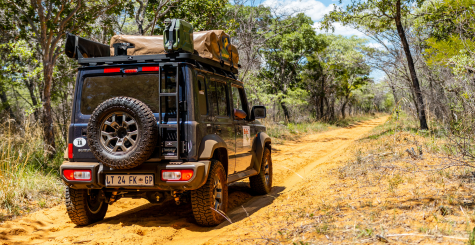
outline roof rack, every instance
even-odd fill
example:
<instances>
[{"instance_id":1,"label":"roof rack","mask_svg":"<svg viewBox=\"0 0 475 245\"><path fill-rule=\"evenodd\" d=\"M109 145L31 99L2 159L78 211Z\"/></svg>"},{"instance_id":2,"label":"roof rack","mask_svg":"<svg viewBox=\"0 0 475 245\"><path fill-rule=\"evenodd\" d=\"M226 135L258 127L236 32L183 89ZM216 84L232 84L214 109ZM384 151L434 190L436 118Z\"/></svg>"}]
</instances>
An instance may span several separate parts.
<instances>
[{"instance_id":1,"label":"roof rack","mask_svg":"<svg viewBox=\"0 0 475 245\"><path fill-rule=\"evenodd\" d=\"M170 62L189 62L193 64L198 65L198 63L204 64L209 66L219 68L227 72L230 72L234 74L238 74L238 70L235 68L213 60L203 58L197 55L192 54L188 53L176 53L164 54L150 55L128 56L95 57L91 58L86 58L82 57L81 52L78 52L78 63L84 66L91 66L114 65L126 64L141 63L147 63ZM238 64L238 69L240 66Z\"/></svg>"},{"instance_id":2,"label":"roof rack","mask_svg":"<svg viewBox=\"0 0 475 245\"><path fill-rule=\"evenodd\" d=\"M214 68L220 68L222 73L231 72L233 75L238 73L237 67L238 68L242 67L238 64L236 68L234 65L227 65L223 62L219 62L211 59L204 58L198 55L181 51L163 54L141 55L130 56L126 54L128 48L133 47L128 44L114 45L115 53L119 52L123 55L110 56L110 46L79 37L69 33L68 32L65 47L65 53L71 58L77 59L78 63L84 66L91 66L114 65L140 63L174 62L187 62L206 67L214 73L217 73Z\"/></svg>"}]
</instances>

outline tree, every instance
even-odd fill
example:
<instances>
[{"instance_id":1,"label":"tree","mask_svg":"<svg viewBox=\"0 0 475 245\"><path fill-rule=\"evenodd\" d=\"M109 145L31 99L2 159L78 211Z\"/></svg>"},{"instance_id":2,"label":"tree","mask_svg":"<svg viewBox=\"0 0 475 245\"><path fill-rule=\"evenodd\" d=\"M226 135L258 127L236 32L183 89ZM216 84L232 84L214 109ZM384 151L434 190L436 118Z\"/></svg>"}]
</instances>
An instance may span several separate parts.
<instances>
[{"instance_id":1,"label":"tree","mask_svg":"<svg viewBox=\"0 0 475 245\"><path fill-rule=\"evenodd\" d=\"M4 10L10 21L14 23L14 27L19 29L20 33L20 37L28 41L32 41L37 43L37 49L40 56L43 69L43 89L42 93L43 115L43 128L46 148L46 152L52 157L56 150L51 101L51 96L54 66L59 55L63 53L62 40L66 32L78 33L85 32L91 28L88 25L94 22L99 16L107 11L114 11L122 3L117 0L92 1L46 0L27 1L25 0L16 1L8 0L0 0L0 8Z\"/></svg>"},{"instance_id":2,"label":"tree","mask_svg":"<svg viewBox=\"0 0 475 245\"><path fill-rule=\"evenodd\" d=\"M420 84L417 76L413 58L411 54L411 50L404 30L403 22L409 13L414 4L420 6L424 0L356 0L346 6L346 9L338 8L324 16L323 27L329 30L334 22L341 22L345 25L352 25L358 29L364 29L373 31L377 33L386 31L396 29L406 57L406 60L412 82L412 88L415 99L415 103L417 110L420 124L420 128L424 130L428 128L425 106Z\"/></svg>"},{"instance_id":3,"label":"tree","mask_svg":"<svg viewBox=\"0 0 475 245\"><path fill-rule=\"evenodd\" d=\"M136 0L137 5L130 1L126 10L130 15L134 17L138 35L146 35L148 32L151 35L162 35L164 28L163 20L166 18L175 18L182 19L192 24L195 31L199 30L216 29L218 27L226 13L225 7L228 2L227 0L202 0L198 1L194 0Z\"/></svg>"},{"instance_id":4,"label":"tree","mask_svg":"<svg viewBox=\"0 0 475 245\"><path fill-rule=\"evenodd\" d=\"M291 28L287 28L281 31L276 35L272 32L267 33L271 38L268 39L264 48L259 51L265 61L265 63L259 72L259 78L267 80L272 87L274 94L281 94L279 101L284 113L286 120L291 121L290 110L286 98L292 90L297 88L301 85L299 76L304 66L306 57L322 48L321 41L317 36L313 28L311 19L303 14L298 14L297 16L287 18L289 19L274 22L274 30L281 30L280 27L293 23Z\"/></svg>"},{"instance_id":5,"label":"tree","mask_svg":"<svg viewBox=\"0 0 475 245\"><path fill-rule=\"evenodd\" d=\"M314 95L313 93L315 103L320 108L317 112L320 118L324 118L324 103L326 96L333 94L341 100L342 104L340 110L343 118L345 118L345 110L353 95L353 92L358 89L369 81L368 75L370 71L370 67L367 63L366 58L367 52L373 52L374 50L366 46L367 40L355 37L346 37L339 35L319 35L324 41L324 48L307 57L306 69L303 73L304 78L307 82L309 90L316 88ZM327 115L330 116L333 108L327 104Z\"/></svg>"}]
</instances>

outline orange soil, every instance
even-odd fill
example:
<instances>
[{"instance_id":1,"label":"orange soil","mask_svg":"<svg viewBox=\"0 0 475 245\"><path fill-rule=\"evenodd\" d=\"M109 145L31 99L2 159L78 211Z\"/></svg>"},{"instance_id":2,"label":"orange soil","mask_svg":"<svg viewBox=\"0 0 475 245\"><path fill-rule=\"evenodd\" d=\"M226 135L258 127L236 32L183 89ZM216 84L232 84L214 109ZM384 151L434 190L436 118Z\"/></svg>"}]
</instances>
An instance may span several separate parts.
<instances>
[{"instance_id":1,"label":"orange soil","mask_svg":"<svg viewBox=\"0 0 475 245\"><path fill-rule=\"evenodd\" d=\"M321 174L337 165L336 159L347 160L344 149L356 140L378 125L383 124L389 117L383 117L349 127L306 136L297 141L287 142L281 145L273 145L272 154L274 169L274 186L272 191L269 195L252 197L249 193L249 187L247 182L234 183L230 187L230 210L227 214L233 223L226 222L216 227L210 228L197 226L193 221L190 204L177 206L171 201L160 204L150 204L144 199L122 199L110 206L106 217L103 221L84 227L79 227L71 223L66 213L66 209L64 205L42 210L13 221L6 222L0 225L0 244L165 244L203 244L232 243L250 233L232 232L237 229L248 224L255 217L266 215L266 211L278 195L288 195L295 191L298 183L304 182L307 176ZM295 205L292 198L286 198L286 205ZM321 183L320 189L328 187L325 183Z\"/></svg>"}]
</instances>

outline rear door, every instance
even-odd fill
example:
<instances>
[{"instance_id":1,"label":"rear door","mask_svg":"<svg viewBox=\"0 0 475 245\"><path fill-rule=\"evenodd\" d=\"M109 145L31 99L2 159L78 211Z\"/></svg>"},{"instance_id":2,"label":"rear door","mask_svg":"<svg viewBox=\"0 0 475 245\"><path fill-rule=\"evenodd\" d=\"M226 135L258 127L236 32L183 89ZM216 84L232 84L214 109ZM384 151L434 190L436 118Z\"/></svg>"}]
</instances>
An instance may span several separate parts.
<instances>
[{"instance_id":1,"label":"rear door","mask_svg":"<svg viewBox=\"0 0 475 245\"><path fill-rule=\"evenodd\" d=\"M235 163L234 159L235 147L233 120L232 121L229 103L229 92L228 87L226 81L218 77L211 76L207 83L208 94L209 108L212 113L212 118L213 130L215 134L219 136L223 139L227 146L228 154L228 174L231 174L235 172Z\"/></svg>"},{"instance_id":2,"label":"rear door","mask_svg":"<svg viewBox=\"0 0 475 245\"><path fill-rule=\"evenodd\" d=\"M73 161L97 161L86 143L87 125L91 115L95 108L108 99L119 96L127 96L135 98L147 104L153 112L158 112L158 86L159 76L158 72L140 72L132 74L123 74L120 69L109 71L103 67L102 69L80 70L80 77L77 82L74 104L73 119L69 128L69 143L73 143Z\"/></svg>"}]
</instances>

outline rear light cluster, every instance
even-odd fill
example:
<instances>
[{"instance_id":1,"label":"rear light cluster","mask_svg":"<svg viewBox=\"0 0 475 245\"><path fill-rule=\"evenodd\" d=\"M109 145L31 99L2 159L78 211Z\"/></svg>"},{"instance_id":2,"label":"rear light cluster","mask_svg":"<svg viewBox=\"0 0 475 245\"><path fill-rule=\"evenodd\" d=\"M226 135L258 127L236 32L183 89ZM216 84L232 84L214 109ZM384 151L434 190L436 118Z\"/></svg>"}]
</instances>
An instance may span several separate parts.
<instances>
[{"instance_id":1,"label":"rear light cluster","mask_svg":"<svg viewBox=\"0 0 475 245\"><path fill-rule=\"evenodd\" d=\"M159 66L145 66L147 67L142 67L141 70L143 72L148 72L159 71ZM121 72L121 68L115 67L113 68L106 68L104 69L104 73L119 73ZM139 68L131 68L129 69L124 69L123 72L126 73L135 73L139 72Z\"/></svg>"},{"instance_id":2,"label":"rear light cluster","mask_svg":"<svg viewBox=\"0 0 475 245\"><path fill-rule=\"evenodd\" d=\"M79 181L90 181L92 178L91 170L63 170L63 175L66 179L70 180Z\"/></svg>"},{"instance_id":3,"label":"rear light cluster","mask_svg":"<svg viewBox=\"0 0 475 245\"><path fill-rule=\"evenodd\" d=\"M185 170L161 170L161 177L162 181L186 181L190 180L193 176L193 170L189 169Z\"/></svg>"},{"instance_id":4,"label":"rear light cluster","mask_svg":"<svg viewBox=\"0 0 475 245\"><path fill-rule=\"evenodd\" d=\"M70 143L68 145L68 158L71 159L73 158L73 145L74 144Z\"/></svg>"}]
</instances>

